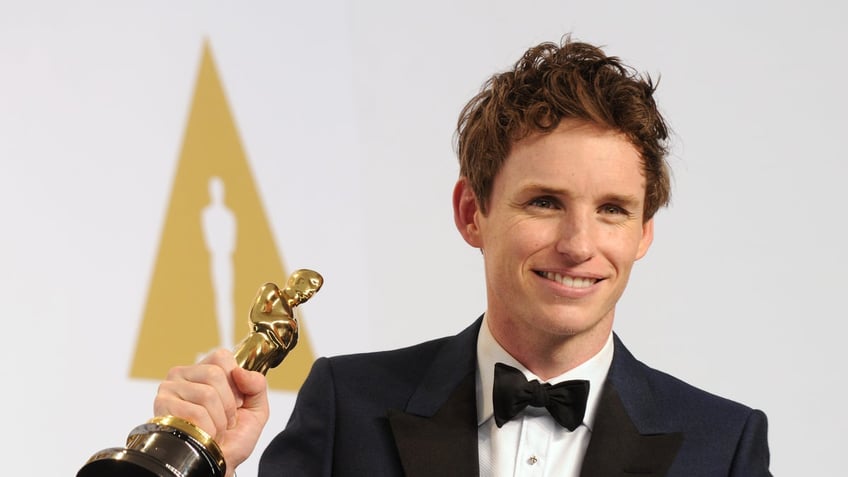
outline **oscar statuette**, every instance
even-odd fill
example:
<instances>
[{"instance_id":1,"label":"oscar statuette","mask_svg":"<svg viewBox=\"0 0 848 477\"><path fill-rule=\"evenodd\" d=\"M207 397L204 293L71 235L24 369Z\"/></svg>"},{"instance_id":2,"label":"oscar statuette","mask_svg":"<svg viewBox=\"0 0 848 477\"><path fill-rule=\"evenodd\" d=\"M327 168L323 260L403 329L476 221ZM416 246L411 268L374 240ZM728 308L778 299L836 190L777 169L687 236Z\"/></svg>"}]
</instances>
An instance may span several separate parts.
<instances>
[{"instance_id":1,"label":"oscar statuette","mask_svg":"<svg viewBox=\"0 0 848 477\"><path fill-rule=\"evenodd\" d=\"M226 472L226 464L220 447L207 433L190 422L174 416L159 416L133 429L127 438L126 447L107 449L94 454L78 472L76 477L223 477ZM269 369L279 365L296 344L298 337L298 325L295 313L295 307L305 302L321 288L324 279L316 271L302 269L295 272L289 277L286 288L281 290L271 282L260 287L249 313L250 334L234 349L235 359L240 367L265 374Z\"/></svg>"}]
</instances>

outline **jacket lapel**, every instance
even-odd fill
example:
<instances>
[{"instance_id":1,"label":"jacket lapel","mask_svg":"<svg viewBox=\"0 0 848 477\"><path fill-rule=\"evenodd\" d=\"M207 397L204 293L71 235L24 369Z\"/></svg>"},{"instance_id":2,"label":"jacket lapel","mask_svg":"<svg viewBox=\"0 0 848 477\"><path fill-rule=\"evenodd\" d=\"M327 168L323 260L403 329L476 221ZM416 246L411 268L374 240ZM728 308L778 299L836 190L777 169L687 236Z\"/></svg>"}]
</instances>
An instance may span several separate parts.
<instances>
[{"instance_id":1,"label":"jacket lapel","mask_svg":"<svg viewBox=\"0 0 848 477\"><path fill-rule=\"evenodd\" d=\"M605 477L638 475L661 477L666 475L683 441L683 434L676 432L660 431L661 426L656 418L663 413L657 408L645 376L643 366L633 357L616 336L613 362L599 402L591 439L585 455L581 473L582 477Z\"/></svg>"},{"instance_id":2,"label":"jacket lapel","mask_svg":"<svg viewBox=\"0 0 848 477\"><path fill-rule=\"evenodd\" d=\"M476 341L481 321L478 319L474 324L458 335L448 340L437 353L428 372L409 401L405 410L389 410L388 417L405 474L409 477L441 475L446 476L478 476L476 392Z\"/></svg>"},{"instance_id":3,"label":"jacket lapel","mask_svg":"<svg viewBox=\"0 0 848 477\"><path fill-rule=\"evenodd\" d=\"M441 475L446 476L478 476L477 439L475 393L475 375L471 372L434 416L419 416L395 410L389 410L389 419L404 470L408 477Z\"/></svg>"},{"instance_id":4,"label":"jacket lapel","mask_svg":"<svg viewBox=\"0 0 848 477\"><path fill-rule=\"evenodd\" d=\"M479 476L477 445L476 404L476 341L481 321L479 320L458 335L446 341L434 357L432 365L403 410L389 410L388 417L405 474L409 477L442 476ZM663 429L661 421L662 410L656 407L643 365L634 358L616 336L614 358L598 407L591 440L586 453L580 475L586 477L644 476L657 477L665 476L683 441L683 434Z\"/></svg>"}]
</instances>

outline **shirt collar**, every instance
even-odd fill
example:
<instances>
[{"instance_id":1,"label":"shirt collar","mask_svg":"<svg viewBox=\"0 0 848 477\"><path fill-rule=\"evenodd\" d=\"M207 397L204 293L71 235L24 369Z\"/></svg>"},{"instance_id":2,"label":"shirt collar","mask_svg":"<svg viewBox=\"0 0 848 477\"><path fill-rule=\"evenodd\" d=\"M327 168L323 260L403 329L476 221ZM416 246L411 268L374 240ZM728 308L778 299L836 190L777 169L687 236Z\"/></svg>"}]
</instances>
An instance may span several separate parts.
<instances>
[{"instance_id":1,"label":"shirt collar","mask_svg":"<svg viewBox=\"0 0 848 477\"><path fill-rule=\"evenodd\" d=\"M520 370L528 380L541 380L505 351L494 338L489 329L485 315L477 338L477 381L476 390L478 426L482 424L493 417L493 407L492 396L494 380L494 364L500 362ZM614 348L611 332L605 344L599 352L588 360L576 367L545 382L553 384L572 379L584 379L590 381L590 387L583 424L592 430L597 406L600 399L602 388L605 381L613 358Z\"/></svg>"}]
</instances>

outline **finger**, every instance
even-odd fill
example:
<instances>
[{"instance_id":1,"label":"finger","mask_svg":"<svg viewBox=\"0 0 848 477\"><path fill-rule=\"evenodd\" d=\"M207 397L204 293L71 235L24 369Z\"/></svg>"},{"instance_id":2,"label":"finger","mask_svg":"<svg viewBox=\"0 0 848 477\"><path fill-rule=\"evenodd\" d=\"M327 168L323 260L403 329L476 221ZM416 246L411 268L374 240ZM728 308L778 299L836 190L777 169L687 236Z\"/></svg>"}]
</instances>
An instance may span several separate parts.
<instances>
[{"instance_id":1,"label":"finger","mask_svg":"<svg viewBox=\"0 0 848 477\"><path fill-rule=\"evenodd\" d=\"M219 366L214 364L199 364L191 366L174 368L170 371L167 379L160 384L159 394L166 397L172 397L205 407L218 428L225 429L235 424L236 410L242 398L237 399L235 393L241 394L236 388L229 373ZM157 416L160 410L156 408Z\"/></svg>"},{"instance_id":2,"label":"finger","mask_svg":"<svg viewBox=\"0 0 848 477\"><path fill-rule=\"evenodd\" d=\"M219 436L221 429L216 425L207 408L198 404L190 402L180 399L174 395L156 398L155 413L158 416L166 416L164 415L176 416L186 420L197 426L211 436L213 439Z\"/></svg>"},{"instance_id":3,"label":"finger","mask_svg":"<svg viewBox=\"0 0 848 477\"><path fill-rule=\"evenodd\" d=\"M233 353L229 350L224 348L220 348L206 356L199 362L202 364L210 364L218 366L226 371L226 377L236 399L236 408L241 407L242 403L241 399L242 397L232 378L232 370L239 368Z\"/></svg>"},{"instance_id":4,"label":"finger","mask_svg":"<svg viewBox=\"0 0 848 477\"><path fill-rule=\"evenodd\" d=\"M209 421L214 425L214 431L219 431L227 429L229 424L225 402L233 403L232 396L227 402L215 387L207 384L194 383L187 381L167 381L162 383L154 405L154 410L157 415L173 415L187 419L198 424L200 420Z\"/></svg>"},{"instance_id":5,"label":"finger","mask_svg":"<svg viewBox=\"0 0 848 477\"><path fill-rule=\"evenodd\" d=\"M229 371L238 366L236 362L233 354L230 350L223 348L218 348L201 359L200 364L214 364L219 366L228 371Z\"/></svg>"}]
</instances>

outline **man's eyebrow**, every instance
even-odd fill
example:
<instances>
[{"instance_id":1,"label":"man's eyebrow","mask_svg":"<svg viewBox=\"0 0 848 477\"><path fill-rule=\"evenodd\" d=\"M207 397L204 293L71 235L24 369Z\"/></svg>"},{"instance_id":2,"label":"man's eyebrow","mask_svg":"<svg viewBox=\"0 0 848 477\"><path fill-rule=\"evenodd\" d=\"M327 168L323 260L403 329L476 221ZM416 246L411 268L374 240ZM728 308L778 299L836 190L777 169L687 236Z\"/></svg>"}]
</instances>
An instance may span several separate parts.
<instances>
[{"instance_id":1,"label":"man's eyebrow","mask_svg":"<svg viewBox=\"0 0 848 477\"><path fill-rule=\"evenodd\" d=\"M606 201L621 204L625 204L638 205L643 201L637 196L626 194L609 194L604 196L603 200Z\"/></svg>"},{"instance_id":2,"label":"man's eyebrow","mask_svg":"<svg viewBox=\"0 0 848 477\"><path fill-rule=\"evenodd\" d=\"M543 184L535 183L529 183L521 186L520 189L521 191L526 192L543 194L552 195L563 195L567 196L572 195L565 189L558 188Z\"/></svg>"}]
</instances>

